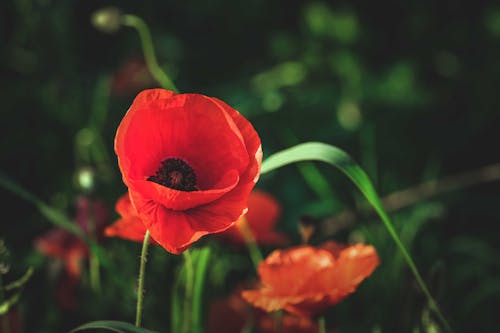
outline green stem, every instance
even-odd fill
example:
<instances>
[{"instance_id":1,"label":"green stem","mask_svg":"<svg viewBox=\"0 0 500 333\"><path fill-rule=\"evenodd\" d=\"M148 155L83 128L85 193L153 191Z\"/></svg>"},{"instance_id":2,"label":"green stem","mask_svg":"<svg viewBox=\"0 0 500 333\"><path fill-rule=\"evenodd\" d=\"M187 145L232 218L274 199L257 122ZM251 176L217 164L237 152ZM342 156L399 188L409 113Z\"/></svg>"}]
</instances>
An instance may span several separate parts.
<instances>
[{"instance_id":1,"label":"green stem","mask_svg":"<svg viewBox=\"0 0 500 333\"><path fill-rule=\"evenodd\" d=\"M256 269L261 261L263 260L263 256L258 246L254 236L251 230L245 217L242 217L239 223L240 230L243 236L246 245L249 251L251 259Z\"/></svg>"},{"instance_id":2,"label":"green stem","mask_svg":"<svg viewBox=\"0 0 500 333\"><path fill-rule=\"evenodd\" d=\"M195 277L193 292L192 319L193 327L192 331L195 333L203 333L202 324L202 300L204 284L206 280L205 276L207 271L210 255L210 248L207 247L199 251L196 258Z\"/></svg>"},{"instance_id":3,"label":"green stem","mask_svg":"<svg viewBox=\"0 0 500 333\"><path fill-rule=\"evenodd\" d=\"M318 333L326 333L326 325L325 318L324 316L320 316L318 320Z\"/></svg>"},{"instance_id":4,"label":"green stem","mask_svg":"<svg viewBox=\"0 0 500 333\"><path fill-rule=\"evenodd\" d=\"M122 16L122 25L130 27L136 29L139 34L145 59L147 65L149 70L155 79L163 88L178 92L178 90L172 80L168 76L161 68L158 63L155 53L152 38L149 29L146 23L140 18L134 15L127 14Z\"/></svg>"},{"instance_id":5,"label":"green stem","mask_svg":"<svg viewBox=\"0 0 500 333\"><path fill-rule=\"evenodd\" d=\"M194 271L192 257L189 249L183 252L185 260L186 279L185 294L183 309L183 318L182 333L190 333L191 331L190 309L193 298L194 280Z\"/></svg>"},{"instance_id":6,"label":"green stem","mask_svg":"<svg viewBox=\"0 0 500 333\"><path fill-rule=\"evenodd\" d=\"M140 265L138 283L136 314L135 326L140 328L141 324L143 306L144 285L145 271L145 265L147 260L147 256L149 241L150 233L148 229L145 234L142 246L140 261Z\"/></svg>"},{"instance_id":7,"label":"green stem","mask_svg":"<svg viewBox=\"0 0 500 333\"><path fill-rule=\"evenodd\" d=\"M274 313L274 329L275 333L282 333L283 323L283 311L281 310Z\"/></svg>"},{"instance_id":8,"label":"green stem","mask_svg":"<svg viewBox=\"0 0 500 333\"><path fill-rule=\"evenodd\" d=\"M99 292L101 288L100 279L100 264L98 256L95 253L91 252L89 259L89 266L90 276L91 286L94 291Z\"/></svg>"}]
</instances>

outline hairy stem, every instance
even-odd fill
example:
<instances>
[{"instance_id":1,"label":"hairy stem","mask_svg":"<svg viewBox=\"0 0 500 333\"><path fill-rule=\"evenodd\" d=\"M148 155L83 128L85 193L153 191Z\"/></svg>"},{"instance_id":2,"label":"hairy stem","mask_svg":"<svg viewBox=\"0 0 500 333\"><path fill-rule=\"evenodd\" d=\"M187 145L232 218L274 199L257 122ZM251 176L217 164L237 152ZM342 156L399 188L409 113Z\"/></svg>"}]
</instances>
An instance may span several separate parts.
<instances>
[{"instance_id":1,"label":"hairy stem","mask_svg":"<svg viewBox=\"0 0 500 333\"><path fill-rule=\"evenodd\" d=\"M141 254L140 259L140 263L138 283L137 300L136 311L136 315L135 326L140 328L142 319L143 305L144 287L145 271L145 267L147 259L148 248L150 235L149 230L147 230L145 234L142 246Z\"/></svg>"}]
</instances>

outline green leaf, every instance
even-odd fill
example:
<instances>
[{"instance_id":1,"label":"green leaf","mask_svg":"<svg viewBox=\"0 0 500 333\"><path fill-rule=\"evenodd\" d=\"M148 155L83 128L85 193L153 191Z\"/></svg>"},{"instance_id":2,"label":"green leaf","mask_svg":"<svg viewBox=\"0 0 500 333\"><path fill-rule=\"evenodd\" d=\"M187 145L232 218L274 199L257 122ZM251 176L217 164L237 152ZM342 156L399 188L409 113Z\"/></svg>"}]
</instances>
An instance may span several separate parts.
<instances>
[{"instance_id":1,"label":"green leaf","mask_svg":"<svg viewBox=\"0 0 500 333\"><path fill-rule=\"evenodd\" d=\"M96 321L84 324L70 331L69 333L72 333L87 330L103 329L106 330L119 333L156 333L153 331L136 327L130 323L118 321L111 321L104 320L100 321Z\"/></svg>"},{"instance_id":2,"label":"green leaf","mask_svg":"<svg viewBox=\"0 0 500 333\"><path fill-rule=\"evenodd\" d=\"M274 154L267 158L262 164L261 173L264 174L281 167L293 163L303 161L319 161L327 163L337 168L347 176L359 189L380 217L386 228L398 247L423 292L426 296L429 303L430 308L434 310L447 330L451 332L451 327L445 319L422 278L411 256L402 242L382 204L381 200L368 176L364 171L347 153L336 147L326 144L318 142L309 142L297 145Z\"/></svg>"}]
</instances>

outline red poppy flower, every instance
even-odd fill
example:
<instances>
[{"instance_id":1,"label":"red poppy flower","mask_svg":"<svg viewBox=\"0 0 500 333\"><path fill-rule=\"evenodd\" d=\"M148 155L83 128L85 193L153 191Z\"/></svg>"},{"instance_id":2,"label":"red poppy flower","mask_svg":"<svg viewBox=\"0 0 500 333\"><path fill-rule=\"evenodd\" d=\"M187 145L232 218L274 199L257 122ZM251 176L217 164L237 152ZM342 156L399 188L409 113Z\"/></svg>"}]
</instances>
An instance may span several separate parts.
<instances>
[{"instance_id":1,"label":"red poppy flower","mask_svg":"<svg viewBox=\"0 0 500 333\"><path fill-rule=\"evenodd\" d=\"M219 235L233 244L244 245L245 241L243 233L244 223L246 223L257 243L264 245L283 245L287 244L288 240L284 234L277 232L274 228L281 212L281 207L277 200L269 194L258 190L253 190L250 194L248 200L248 212L237 221L235 225Z\"/></svg>"},{"instance_id":2,"label":"red poppy flower","mask_svg":"<svg viewBox=\"0 0 500 333\"><path fill-rule=\"evenodd\" d=\"M109 226L104 230L104 234L109 237L118 237L134 241L142 242L147 229L133 206L128 193L125 193L117 202L115 208L118 213L121 217L118 221ZM151 244L155 241L151 239Z\"/></svg>"},{"instance_id":3,"label":"red poppy flower","mask_svg":"<svg viewBox=\"0 0 500 333\"><path fill-rule=\"evenodd\" d=\"M346 247L333 242L329 242L321 247L301 246L285 250L277 250L271 253L258 267L258 271L262 284L261 288L245 291L241 294L245 300L257 307L269 312L284 309L291 313L309 317L321 313L331 306L336 304L353 292L362 281L371 274L379 263L377 253L373 247L360 244Z\"/></svg>"},{"instance_id":4,"label":"red poppy flower","mask_svg":"<svg viewBox=\"0 0 500 333\"><path fill-rule=\"evenodd\" d=\"M136 98L118 128L115 140L115 149L123 179L129 190L131 200L146 228L150 231L152 238L168 251L177 254L204 235L223 231L231 227L246 210L248 196L259 176L262 154L260 140L252 125L234 109L218 99L197 94L176 94L162 88L142 91Z\"/></svg>"}]
</instances>

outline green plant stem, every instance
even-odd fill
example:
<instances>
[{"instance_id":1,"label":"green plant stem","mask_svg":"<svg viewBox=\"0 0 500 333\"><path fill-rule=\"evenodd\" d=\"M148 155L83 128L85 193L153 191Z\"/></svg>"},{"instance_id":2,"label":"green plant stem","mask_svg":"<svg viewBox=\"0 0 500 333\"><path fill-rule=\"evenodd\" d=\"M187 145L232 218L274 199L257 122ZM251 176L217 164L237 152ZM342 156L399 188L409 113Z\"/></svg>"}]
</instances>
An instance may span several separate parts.
<instances>
[{"instance_id":1,"label":"green plant stem","mask_svg":"<svg viewBox=\"0 0 500 333\"><path fill-rule=\"evenodd\" d=\"M318 318L318 333L326 333L326 325L325 318L326 317L322 316Z\"/></svg>"},{"instance_id":2,"label":"green plant stem","mask_svg":"<svg viewBox=\"0 0 500 333\"><path fill-rule=\"evenodd\" d=\"M250 256L253 263L256 269L261 261L263 260L263 256L258 246L252 231L249 226L246 218L242 217L239 223L240 230L243 236L246 245L249 251Z\"/></svg>"},{"instance_id":3,"label":"green plant stem","mask_svg":"<svg viewBox=\"0 0 500 333\"><path fill-rule=\"evenodd\" d=\"M210 248L206 247L206 248L200 250L196 258L195 277L193 292L192 319L193 333L203 333L202 322L202 299L204 286L206 279L206 274L210 257Z\"/></svg>"},{"instance_id":4,"label":"green plant stem","mask_svg":"<svg viewBox=\"0 0 500 333\"><path fill-rule=\"evenodd\" d=\"M140 259L140 263L138 283L137 300L136 311L136 315L135 326L140 328L141 324L143 306L144 287L145 271L145 265L147 260L147 256L150 234L148 229L145 234L142 246L141 254Z\"/></svg>"},{"instance_id":5,"label":"green plant stem","mask_svg":"<svg viewBox=\"0 0 500 333\"><path fill-rule=\"evenodd\" d=\"M95 253L91 252L89 258L89 267L91 286L94 291L99 292L101 288L100 277L100 264L98 256Z\"/></svg>"},{"instance_id":6,"label":"green plant stem","mask_svg":"<svg viewBox=\"0 0 500 333\"><path fill-rule=\"evenodd\" d=\"M193 262L191 254L188 248L187 250L183 252L184 257L185 261L186 283L185 288L185 295L183 309L183 318L182 333L191 333L190 316L189 317L191 305L193 299L194 279L194 273Z\"/></svg>"},{"instance_id":7,"label":"green plant stem","mask_svg":"<svg viewBox=\"0 0 500 333\"><path fill-rule=\"evenodd\" d=\"M173 82L169 77L161 68L158 63L155 53L152 38L148 27L146 23L140 18L134 15L127 14L122 16L122 25L130 27L136 29L139 34L146 63L149 70L155 79L163 88L178 92L177 88Z\"/></svg>"},{"instance_id":8,"label":"green plant stem","mask_svg":"<svg viewBox=\"0 0 500 333\"><path fill-rule=\"evenodd\" d=\"M283 310L281 310L274 313L274 329L275 333L282 333L283 323Z\"/></svg>"}]
</instances>

